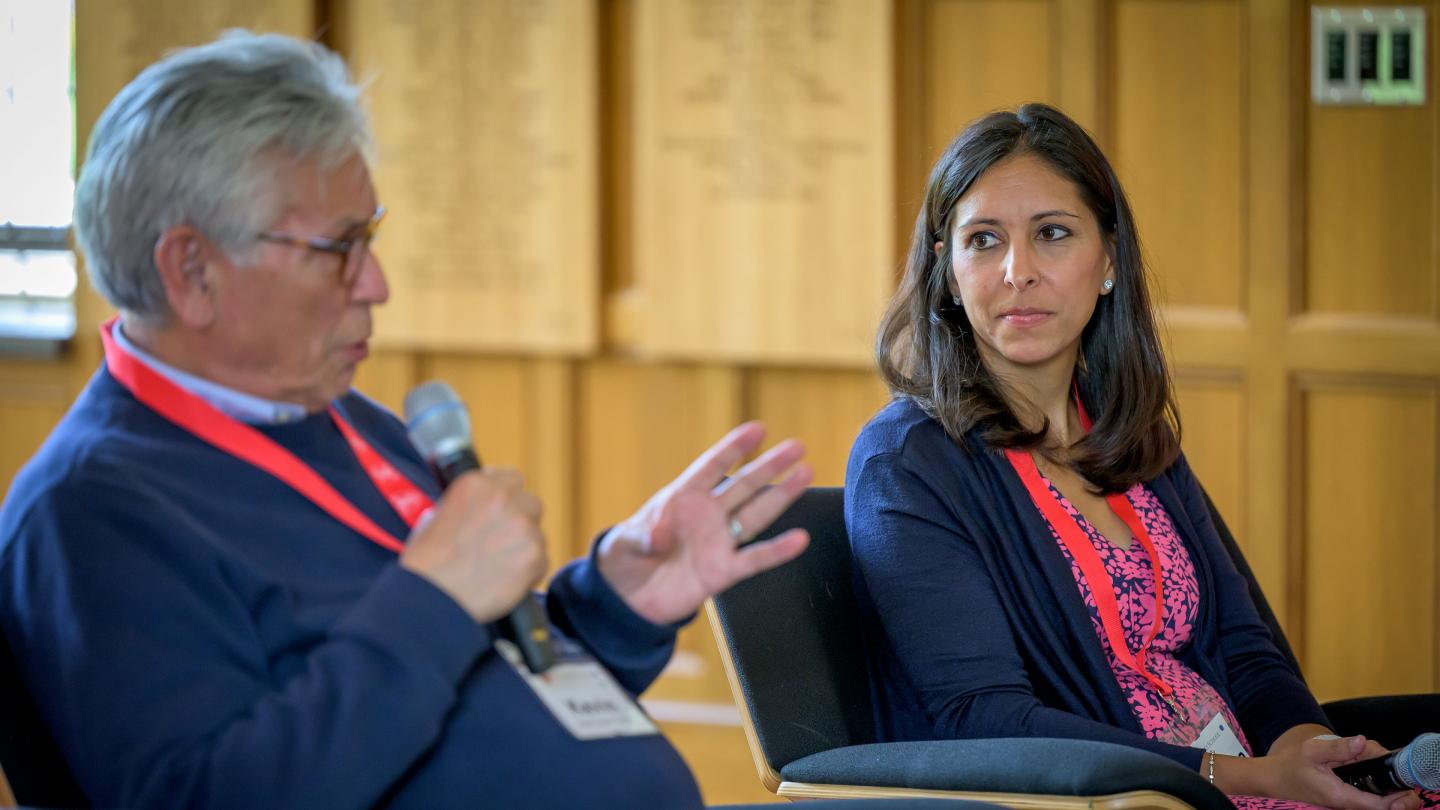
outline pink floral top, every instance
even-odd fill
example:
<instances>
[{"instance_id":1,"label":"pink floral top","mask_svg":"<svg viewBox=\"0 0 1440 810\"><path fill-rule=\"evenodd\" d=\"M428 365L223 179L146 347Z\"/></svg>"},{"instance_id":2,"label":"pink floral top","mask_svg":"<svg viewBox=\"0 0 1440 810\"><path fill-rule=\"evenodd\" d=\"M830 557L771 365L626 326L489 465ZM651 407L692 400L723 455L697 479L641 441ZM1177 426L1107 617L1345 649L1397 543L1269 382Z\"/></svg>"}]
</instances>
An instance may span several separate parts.
<instances>
[{"instance_id":1,"label":"pink floral top","mask_svg":"<svg viewBox=\"0 0 1440 810\"><path fill-rule=\"evenodd\" d=\"M1146 657L1151 672L1173 689L1174 708L1166 702L1152 683L1122 662L1111 647L1100 618L1093 593L1079 567L1052 526L1051 530L1070 567L1091 615L1093 625L1117 680L1147 738L1184 746L1190 745L1219 711L1235 731L1247 753L1253 753L1233 713L1213 687L1175 656L1191 640L1199 607L1199 588L1193 563L1161 503L1139 483L1126 493L1152 540L1163 569L1165 601L1164 622ZM1047 479L1049 489L1090 538L1114 584L1124 638L1131 651L1137 651L1148 635L1154 622L1155 592L1151 560L1141 543L1133 542L1124 550L1105 539Z\"/></svg>"},{"instance_id":2,"label":"pink floral top","mask_svg":"<svg viewBox=\"0 0 1440 810\"><path fill-rule=\"evenodd\" d=\"M1146 738L1184 746L1190 745L1219 712L1249 754L1254 754L1230 708L1208 682L1176 658L1192 636L1199 607L1199 587L1193 562L1162 504L1146 487L1137 483L1125 493L1151 538L1162 564L1165 601L1163 623L1146 657L1150 670L1173 689L1174 708L1147 679L1124 664L1112 649L1099 615L1093 591L1053 525L1050 530L1067 562L1089 610L1094 629L1119 684ZM1153 627L1155 604L1154 574L1148 554L1137 540L1124 550L1109 541L1046 479L1050 492L1085 533L1095 547L1114 586L1124 638L1132 651L1138 650ZM1312 807L1306 803L1249 796L1229 796L1240 810L1298 810ZM1425 808L1440 808L1440 794L1422 793Z\"/></svg>"}]
</instances>

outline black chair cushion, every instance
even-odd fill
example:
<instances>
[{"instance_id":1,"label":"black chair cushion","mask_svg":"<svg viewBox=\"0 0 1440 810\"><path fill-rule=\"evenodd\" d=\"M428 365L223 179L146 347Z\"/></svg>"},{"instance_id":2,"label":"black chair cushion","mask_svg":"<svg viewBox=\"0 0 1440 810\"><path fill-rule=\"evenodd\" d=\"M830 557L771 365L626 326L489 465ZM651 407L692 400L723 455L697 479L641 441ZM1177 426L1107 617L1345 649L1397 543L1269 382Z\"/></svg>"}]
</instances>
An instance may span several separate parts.
<instances>
[{"instance_id":1,"label":"black chair cushion","mask_svg":"<svg viewBox=\"0 0 1440 810\"><path fill-rule=\"evenodd\" d=\"M1194 771L1157 754L1114 744L1068 739L1026 738L903 742L860 745L820 752L791 763L780 770L784 780L801 783L1075 796L1098 796L1141 790L1165 792L1201 810L1234 810L1225 795Z\"/></svg>"}]
</instances>

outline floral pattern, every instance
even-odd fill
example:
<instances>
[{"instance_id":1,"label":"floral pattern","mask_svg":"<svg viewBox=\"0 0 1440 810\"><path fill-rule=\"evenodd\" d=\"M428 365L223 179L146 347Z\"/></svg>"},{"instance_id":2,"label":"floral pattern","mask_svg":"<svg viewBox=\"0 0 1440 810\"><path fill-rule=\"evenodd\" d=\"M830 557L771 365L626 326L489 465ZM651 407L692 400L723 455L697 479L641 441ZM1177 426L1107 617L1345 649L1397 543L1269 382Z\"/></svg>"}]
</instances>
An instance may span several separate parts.
<instances>
[{"instance_id":1,"label":"floral pattern","mask_svg":"<svg viewBox=\"0 0 1440 810\"><path fill-rule=\"evenodd\" d=\"M1193 562L1161 502L1144 486L1136 483L1125 494L1150 537L1162 564L1164 596L1163 624L1146 655L1146 662L1151 671L1172 688L1173 706L1149 680L1122 662L1112 649L1099 615L1093 590L1054 527L1050 530L1074 577L1091 617L1094 629L1117 680L1147 738L1188 747L1219 712L1249 754L1254 754L1229 706L1210 684L1176 657L1192 637L1199 606L1199 588ZM1127 550L1109 541L1046 479L1050 492L1077 523L1094 546L1114 587L1125 641L1132 652L1138 650L1152 628L1156 603L1153 571L1148 554L1139 540L1132 540ZM1300 802L1249 796L1229 796L1240 810L1302 810L1313 806ZM1440 808L1440 792L1421 793L1425 808Z\"/></svg>"}]
</instances>

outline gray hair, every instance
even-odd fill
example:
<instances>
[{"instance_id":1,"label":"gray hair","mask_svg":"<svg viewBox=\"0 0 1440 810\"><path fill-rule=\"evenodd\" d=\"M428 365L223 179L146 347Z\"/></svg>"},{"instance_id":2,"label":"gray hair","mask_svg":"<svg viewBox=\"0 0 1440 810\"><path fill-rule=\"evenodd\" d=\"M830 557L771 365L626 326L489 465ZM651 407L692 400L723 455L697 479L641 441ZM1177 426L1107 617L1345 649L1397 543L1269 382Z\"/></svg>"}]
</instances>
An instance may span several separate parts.
<instances>
[{"instance_id":1,"label":"gray hair","mask_svg":"<svg viewBox=\"0 0 1440 810\"><path fill-rule=\"evenodd\" d=\"M174 52L137 75L112 101L96 123L77 185L74 218L76 240L85 254L90 279L111 304L148 320L167 322L171 312L154 261L155 245L165 231L182 223L196 227L237 262L249 263L257 235L276 219L286 203L278 180L287 160L318 159L325 168L336 166L355 153L368 154L372 139L357 87L340 57L319 44L280 35L234 30L207 44Z\"/></svg>"}]
</instances>

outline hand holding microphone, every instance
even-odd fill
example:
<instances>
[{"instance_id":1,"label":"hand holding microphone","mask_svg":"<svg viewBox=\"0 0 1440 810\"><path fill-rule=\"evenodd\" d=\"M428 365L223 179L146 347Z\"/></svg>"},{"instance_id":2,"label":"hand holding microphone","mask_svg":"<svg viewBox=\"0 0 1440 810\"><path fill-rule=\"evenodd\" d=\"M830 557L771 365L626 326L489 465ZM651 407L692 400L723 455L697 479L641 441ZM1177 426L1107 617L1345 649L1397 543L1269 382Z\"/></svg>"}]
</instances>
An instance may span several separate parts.
<instances>
[{"instance_id":1,"label":"hand holding microphone","mask_svg":"<svg viewBox=\"0 0 1440 810\"><path fill-rule=\"evenodd\" d=\"M1411 789L1440 790L1440 733L1427 733L1421 735L1409 744L1383 756L1343 765L1334 769L1335 774L1343 781L1361 790L1380 795Z\"/></svg>"},{"instance_id":2,"label":"hand holding microphone","mask_svg":"<svg viewBox=\"0 0 1440 810\"><path fill-rule=\"evenodd\" d=\"M417 527L401 557L401 564L430 580L458 602L478 623L500 622L502 630L518 645L531 672L542 673L556 662L546 620L530 589L543 577L547 564L542 535L537 525L542 511L538 497L525 490L520 474L509 470L483 470L472 446L468 413L453 390L442 382L430 382L415 389L406 397L405 412L411 441L436 471L447 490L428 521Z\"/></svg>"}]
</instances>

